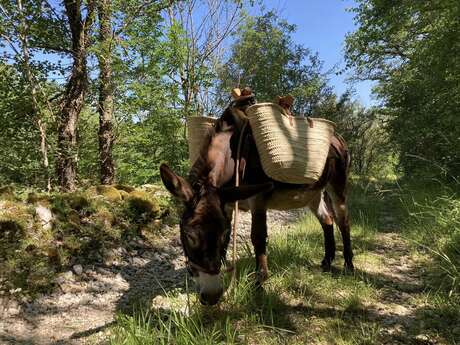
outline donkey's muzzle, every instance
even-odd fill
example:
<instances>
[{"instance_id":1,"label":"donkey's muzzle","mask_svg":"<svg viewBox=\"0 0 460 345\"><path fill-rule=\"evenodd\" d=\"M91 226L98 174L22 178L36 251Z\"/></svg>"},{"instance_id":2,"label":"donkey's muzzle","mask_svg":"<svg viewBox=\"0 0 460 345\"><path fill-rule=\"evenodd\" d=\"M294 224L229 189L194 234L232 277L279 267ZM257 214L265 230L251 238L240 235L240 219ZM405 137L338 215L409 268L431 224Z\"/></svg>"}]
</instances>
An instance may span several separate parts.
<instances>
[{"instance_id":1,"label":"donkey's muzzle","mask_svg":"<svg viewBox=\"0 0 460 345\"><path fill-rule=\"evenodd\" d=\"M199 294L199 299L202 305L214 305L218 303L223 294L223 289L222 289L215 292L209 293L204 293L204 292Z\"/></svg>"}]
</instances>

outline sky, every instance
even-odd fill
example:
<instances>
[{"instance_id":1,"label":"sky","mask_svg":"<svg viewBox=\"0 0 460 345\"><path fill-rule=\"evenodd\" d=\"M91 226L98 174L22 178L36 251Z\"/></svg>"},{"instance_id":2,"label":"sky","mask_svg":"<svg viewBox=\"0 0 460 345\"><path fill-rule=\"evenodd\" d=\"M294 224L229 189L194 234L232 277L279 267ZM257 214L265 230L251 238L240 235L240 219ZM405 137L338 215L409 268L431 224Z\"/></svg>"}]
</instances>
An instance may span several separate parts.
<instances>
[{"instance_id":1,"label":"sky","mask_svg":"<svg viewBox=\"0 0 460 345\"><path fill-rule=\"evenodd\" d=\"M344 41L346 34L355 30L355 26L353 20L353 13L346 10L355 6L354 0L264 0L263 3L267 10L273 9L282 17L286 19L289 23L297 25L297 31L294 36L294 41L301 44L310 49L314 52L318 52L320 59L324 61L324 68L326 71L337 65L340 69L345 66L343 48L344 50ZM376 103L371 96L372 82L360 82L353 84L356 93L354 97L364 105L369 106ZM330 77L330 83L338 94L343 93L349 85L346 80L351 74L349 72L338 76L333 73Z\"/></svg>"}]
</instances>

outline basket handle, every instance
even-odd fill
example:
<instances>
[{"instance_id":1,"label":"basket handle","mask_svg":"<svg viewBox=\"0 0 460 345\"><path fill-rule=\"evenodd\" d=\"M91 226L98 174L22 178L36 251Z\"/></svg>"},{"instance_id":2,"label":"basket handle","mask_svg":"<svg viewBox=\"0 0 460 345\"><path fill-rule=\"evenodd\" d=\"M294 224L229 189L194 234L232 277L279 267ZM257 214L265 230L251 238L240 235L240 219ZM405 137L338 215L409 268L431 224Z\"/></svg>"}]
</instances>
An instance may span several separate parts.
<instances>
[{"instance_id":1,"label":"basket handle","mask_svg":"<svg viewBox=\"0 0 460 345\"><path fill-rule=\"evenodd\" d=\"M290 111L281 106L277 103L272 103L280 112L280 113L288 118L291 126L293 126L293 121L292 123L293 117L293 116L290 112Z\"/></svg>"}]
</instances>

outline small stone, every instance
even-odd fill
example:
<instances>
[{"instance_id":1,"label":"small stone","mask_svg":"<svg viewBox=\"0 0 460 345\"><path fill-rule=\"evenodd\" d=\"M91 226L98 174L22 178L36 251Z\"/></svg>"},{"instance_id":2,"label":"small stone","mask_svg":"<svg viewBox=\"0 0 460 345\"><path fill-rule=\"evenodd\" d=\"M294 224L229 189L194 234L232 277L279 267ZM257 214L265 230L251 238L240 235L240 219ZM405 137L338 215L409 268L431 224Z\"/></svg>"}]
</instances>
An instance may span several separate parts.
<instances>
[{"instance_id":1,"label":"small stone","mask_svg":"<svg viewBox=\"0 0 460 345\"><path fill-rule=\"evenodd\" d=\"M20 308L18 308L12 307L14 308L9 308L8 310L8 314L11 315L18 315L20 312Z\"/></svg>"},{"instance_id":2,"label":"small stone","mask_svg":"<svg viewBox=\"0 0 460 345\"><path fill-rule=\"evenodd\" d=\"M129 242L129 246L133 247L137 247L137 242L134 240L133 240Z\"/></svg>"},{"instance_id":3,"label":"small stone","mask_svg":"<svg viewBox=\"0 0 460 345\"><path fill-rule=\"evenodd\" d=\"M62 273L56 277L55 282L59 284L61 284L65 283L65 282L73 279L73 275L72 271L68 271L63 273Z\"/></svg>"},{"instance_id":4,"label":"small stone","mask_svg":"<svg viewBox=\"0 0 460 345\"><path fill-rule=\"evenodd\" d=\"M44 230L50 230L52 227L53 215L50 209L40 204L39 205L35 207L35 212L38 218L39 219Z\"/></svg>"},{"instance_id":5,"label":"small stone","mask_svg":"<svg viewBox=\"0 0 460 345\"><path fill-rule=\"evenodd\" d=\"M79 276L80 275L83 273L83 269L81 265L77 264L79 265L74 265L73 268L73 272L74 270L75 274Z\"/></svg>"},{"instance_id":6,"label":"small stone","mask_svg":"<svg viewBox=\"0 0 460 345\"><path fill-rule=\"evenodd\" d=\"M110 258L108 259L104 259L103 263L105 267L106 266L112 266L114 263L116 261Z\"/></svg>"},{"instance_id":7,"label":"small stone","mask_svg":"<svg viewBox=\"0 0 460 345\"><path fill-rule=\"evenodd\" d=\"M430 341L430 339L428 335L422 334L420 334L416 336L415 339L420 342L425 343L429 343Z\"/></svg>"},{"instance_id":8,"label":"small stone","mask_svg":"<svg viewBox=\"0 0 460 345\"><path fill-rule=\"evenodd\" d=\"M96 269L97 273L104 275L106 275L110 274L110 271L107 270L101 267L97 267Z\"/></svg>"},{"instance_id":9,"label":"small stone","mask_svg":"<svg viewBox=\"0 0 460 345\"><path fill-rule=\"evenodd\" d=\"M130 259L130 263L133 265L137 266L141 266L145 265L145 261L141 258L137 257L134 257Z\"/></svg>"}]
</instances>

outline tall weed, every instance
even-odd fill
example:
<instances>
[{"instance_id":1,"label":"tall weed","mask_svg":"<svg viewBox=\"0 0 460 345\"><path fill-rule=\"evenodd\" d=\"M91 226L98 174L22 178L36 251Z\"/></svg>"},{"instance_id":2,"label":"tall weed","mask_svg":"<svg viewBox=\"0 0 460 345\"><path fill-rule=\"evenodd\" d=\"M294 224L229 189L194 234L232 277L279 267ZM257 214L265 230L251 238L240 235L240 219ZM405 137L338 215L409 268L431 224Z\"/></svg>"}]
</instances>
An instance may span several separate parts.
<instances>
[{"instance_id":1,"label":"tall weed","mask_svg":"<svg viewBox=\"0 0 460 345\"><path fill-rule=\"evenodd\" d=\"M406 225L414 242L429 252L439 266L439 274L441 279L437 281L438 288L443 288L444 283L447 279L447 287L449 294L460 291L460 196L456 190L460 189L460 184L456 184L451 186L441 185L434 186L412 187L411 193L407 193L403 189L403 194L410 195L410 197L402 197L403 203L409 215L409 219Z\"/></svg>"}]
</instances>

